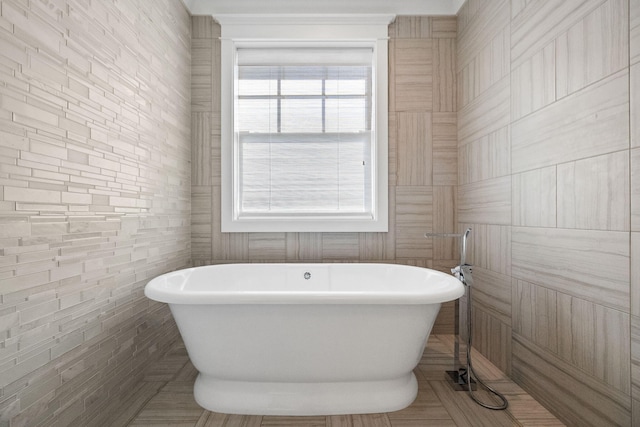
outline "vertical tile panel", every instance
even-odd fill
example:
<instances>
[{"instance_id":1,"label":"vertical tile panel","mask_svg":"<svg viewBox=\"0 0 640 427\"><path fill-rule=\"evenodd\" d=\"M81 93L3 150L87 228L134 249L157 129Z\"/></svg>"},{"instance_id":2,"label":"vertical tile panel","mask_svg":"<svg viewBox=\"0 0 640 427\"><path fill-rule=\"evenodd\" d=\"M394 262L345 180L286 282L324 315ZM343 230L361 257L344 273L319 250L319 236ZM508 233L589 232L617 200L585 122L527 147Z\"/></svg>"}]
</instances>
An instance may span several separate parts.
<instances>
[{"instance_id":1,"label":"vertical tile panel","mask_svg":"<svg viewBox=\"0 0 640 427\"><path fill-rule=\"evenodd\" d=\"M510 127L506 126L489 133L487 142L489 146L486 148L488 157L490 159L487 178L493 178L505 176L511 174L511 144Z\"/></svg>"},{"instance_id":2,"label":"vertical tile panel","mask_svg":"<svg viewBox=\"0 0 640 427\"><path fill-rule=\"evenodd\" d=\"M456 103L459 110L468 105L473 99L479 95L479 88L476 79L475 72L476 62L474 58L464 67L459 70L456 75L457 97ZM458 54L456 58L460 57Z\"/></svg>"},{"instance_id":3,"label":"vertical tile panel","mask_svg":"<svg viewBox=\"0 0 640 427\"><path fill-rule=\"evenodd\" d=\"M433 180L432 165L433 148L432 131L432 117L431 113L397 113L397 185L432 185Z\"/></svg>"},{"instance_id":4,"label":"vertical tile panel","mask_svg":"<svg viewBox=\"0 0 640 427\"><path fill-rule=\"evenodd\" d=\"M629 12L630 20L630 64L637 64L640 60L640 0L630 0L629 6L630 8Z\"/></svg>"},{"instance_id":5,"label":"vertical tile panel","mask_svg":"<svg viewBox=\"0 0 640 427\"><path fill-rule=\"evenodd\" d=\"M628 0L608 0L601 5L571 27L557 39L558 83L558 98L571 94L591 84L628 66L629 62L628 27Z\"/></svg>"},{"instance_id":6,"label":"vertical tile panel","mask_svg":"<svg viewBox=\"0 0 640 427\"><path fill-rule=\"evenodd\" d=\"M629 154L627 150L616 153L558 165L557 170L558 184L558 227L565 228L580 228L596 230L610 230L629 231Z\"/></svg>"},{"instance_id":7,"label":"vertical tile panel","mask_svg":"<svg viewBox=\"0 0 640 427\"><path fill-rule=\"evenodd\" d=\"M556 100L556 86L555 43L550 43L518 67L511 72L511 120L516 120L542 108L550 104Z\"/></svg>"},{"instance_id":8,"label":"vertical tile panel","mask_svg":"<svg viewBox=\"0 0 640 427\"><path fill-rule=\"evenodd\" d=\"M511 372L511 346L512 348L511 337L512 331L511 327L501 322L482 309L482 306L474 304L472 315L474 324L473 337L473 346L479 351L498 368L509 375Z\"/></svg>"},{"instance_id":9,"label":"vertical tile panel","mask_svg":"<svg viewBox=\"0 0 640 427\"><path fill-rule=\"evenodd\" d=\"M360 233L360 261L385 260L395 260L395 215L390 220L389 231L385 233ZM390 204L390 206L395 206L395 204Z\"/></svg>"},{"instance_id":10,"label":"vertical tile panel","mask_svg":"<svg viewBox=\"0 0 640 427\"><path fill-rule=\"evenodd\" d=\"M286 233L286 261L318 261L322 259L322 233Z\"/></svg>"},{"instance_id":11,"label":"vertical tile panel","mask_svg":"<svg viewBox=\"0 0 640 427\"><path fill-rule=\"evenodd\" d=\"M456 43L454 38L444 38L433 41L433 106L432 111L437 112L456 112L457 108L456 103L457 95L456 95L455 72Z\"/></svg>"},{"instance_id":12,"label":"vertical tile panel","mask_svg":"<svg viewBox=\"0 0 640 427\"><path fill-rule=\"evenodd\" d=\"M192 53L191 76L191 86L192 92L191 101L192 113L208 112L212 111L213 105L213 94L212 90L213 82L213 68L212 70L213 59L212 40L208 38L196 38L192 40L191 53ZM207 21L203 25L207 27L202 29L205 33L211 30L211 25L208 21L212 18L207 19L203 17L198 17L203 19L196 19L197 22Z\"/></svg>"},{"instance_id":13,"label":"vertical tile panel","mask_svg":"<svg viewBox=\"0 0 640 427\"><path fill-rule=\"evenodd\" d=\"M395 38L403 38L412 39L429 38L431 31L431 19L426 16L397 16L391 28L391 36Z\"/></svg>"},{"instance_id":14,"label":"vertical tile panel","mask_svg":"<svg viewBox=\"0 0 640 427\"><path fill-rule=\"evenodd\" d=\"M213 78L212 81L211 91L212 97L212 122L211 126L212 134L219 136L221 135L221 110L222 106L221 95L221 78ZM221 47L220 34L221 30L219 25L213 25L214 38L212 45L212 76L219 76L221 71Z\"/></svg>"},{"instance_id":15,"label":"vertical tile panel","mask_svg":"<svg viewBox=\"0 0 640 427\"><path fill-rule=\"evenodd\" d=\"M191 119L192 123L191 127L192 131L192 157L191 161L192 167L192 185L207 186L212 184L212 166L213 158L212 154L211 127L211 115L207 112L202 113L192 113Z\"/></svg>"},{"instance_id":16,"label":"vertical tile panel","mask_svg":"<svg viewBox=\"0 0 640 427\"><path fill-rule=\"evenodd\" d=\"M629 371L631 371L630 360L631 353L630 348L631 337L630 326L630 314L607 308L600 305L595 305L596 330L595 337L595 354L598 355L595 360L595 369L594 376L601 379L607 384L629 395L631 394L631 388Z\"/></svg>"},{"instance_id":17,"label":"vertical tile panel","mask_svg":"<svg viewBox=\"0 0 640 427\"><path fill-rule=\"evenodd\" d=\"M452 186L433 186L433 232L440 233L454 233L456 230L457 219L456 212L456 187ZM458 245L455 239L449 238L439 238L433 240L433 257L437 260L449 260L459 258Z\"/></svg>"},{"instance_id":18,"label":"vertical tile panel","mask_svg":"<svg viewBox=\"0 0 640 427\"><path fill-rule=\"evenodd\" d=\"M394 113L398 110L396 106L396 67L397 69L396 62L397 41L390 33L390 38L388 46L388 89L389 93L388 104L389 113ZM389 114L390 118L392 114ZM392 25L395 26L395 23Z\"/></svg>"},{"instance_id":19,"label":"vertical tile panel","mask_svg":"<svg viewBox=\"0 0 640 427\"><path fill-rule=\"evenodd\" d=\"M537 321L535 298L535 289L533 284L520 280L513 279L512 288L512 300L513 312L512 327L514 332L535 343L536 319Z\"/></svg>"},{"instance_id":20,"label":"vertical tile panel","mask_svg":"<svg viewBox=\"0 0 640 427\"><path fill-rule=\"evenodd\" d=\"M512 188L513 193L512 198L513 207L512 216L512 224L516 226L525 226L556 227L556 167L553 166L513 175Z\"/></svg>"},{"instance_id":21,"label":"vertical tile panel","mask_svg":"<svg viewBox=\"0 0 640 427\"><path fill-rule=\"evenodd\" d=\"M457 185L458 158L457 147L457 135L456 126L457 122L455 113L433 113L433 129L432 133L433 143L433 154L432 158L433 168L433 185Z\"/></svg>"},{"instance_id":22,"label":"vertical tile panel","mask_svg":"<svg viewBox=\"0 0 640 427\"><path fill-rule=\"evenodd\" d=\"M539 286L534 287L535 296L534 301L536 313L536 328L534 336L534 342L546 349L555 353L558 351L558 344L560 332L558 325L557 303L558 293L550 289Z\"/></svg>"},{"instance_id":23,"label":"vertical tile panel","mask_svg":"<svg viewBox=\"0 0 640 427\"><path fill-rule=\"evenodd\" d=\"M394 102L396 111L432 111L433 62L432 39L398 39L394 40L394 63L393 67L394 85Z\"/></svg>"},{"instance_id":24,"label":"vertical tile panel","mask_svg":"<svg viewBox=\"0 0 640 427\"><path fill-rule=\"evenodd\" d=\"M211 226L212 256L212 261L219 259L223 259L225 250L225 241L228 234L221 231L221 190L219 185L217 185L212 187L212 194L211 198L212 202L212 222Z\"/></svg>"},{"instance_id":25,"label":"vertical tile panel","mask_svg":"<svg viewBox=\"0 0 640 427\"><path fill-rule=\"evenodd\" d=\"M630 256L631 261L630 288L631 314L637 317L640 317L640 263L636 261L640 258L640 233L636 232L632 232L630 237L631 241Z\"/></svg>"},{"instance_id":26,"label":"vertical tile panel","mask_svg":"<svg viewBox=\"0 0 640 427\"><path fill-rule=\"evenodd\" d=\"M632 425L637 425L637 422L640 417L640 335L640 318L632 314L630 324L630 328L631 340L630 344L631 362L631 393L633 405L632 417Z\"/></svg>"},{"instance_id":27,"label":"vertical tile panel","mask_svg":"<svg viewBox=\"0 0 640 427\"><path fill-rule=\"evenodd\" d=\"M424 238L424 233L431 231L433 218L433 191L431 187L408 186L396 187L396 203L395 207L396 223L396 258L432 258L433 254L433 243L428 239Z\"/></svg>"},{"instance_id":28,"label":"vertical tile panel","mask_svg":"<svg viewBox=\"0 0 640 427\"><path fill-rule=\"evenodd\" d=\"M587 372L593 372L595 367L595 344L596 334L595 319L596 315L595 310L595 306L593 303L561 293L558 293L558 317L561 321L559 323L559 351L558 355L575 366Z\"/></svg>"},{"instance_id":29,"label":"vertical tile panel","mask_svg":"<svg viewBox=\"0 0 640 427\"><path fill-rule=\"evenodd\" d=\"M629 357L630 353L629 347L630 337L629 325L630 319L628 314L596 304L563 294L559 294L558 301L558 318L562 320L559 324L559 339L558 356L617 390L628 395L630 394L629 371L630 361Z\"/></svg>"},{"instance_id":30,"label":"vertical tile panel","mask_svg":"<svg viewBox=\"0 0 640 427\"><path fill-rule=\"evenodd\" d=\"M389 243L385 245L386 252L388 259L397 259L396 248L397 226L397 221L396 208L397 202L396 191L398 187L389 187L389 218L388 231L386 234L386 241Z\"/></svg>"},{"instance_id":31,"label":"vertical tile panel","mask_svg":"<svg viewBox=\"0 0 640 427\"><path fill-rule=\"evenodd\" d=\"M223 243L224 245L222 260L239 261L249 260L249 239L250 233L223 233Z\"/></svg>"},{"instance_id":32,"label":"vertical tile panel","mask_svg":"<svg viewBox=\"0 0 640 427\"><path fill-rule=\"evenodd\" d=\"M191 211L191 238L192 258L195 260L210 262L212 255L212 244L211 240L212 232L211 228L212 224L212 202L211 198L212 194L210 186L191 186L191 193L192 200Z\"/></svg>"},{"instance_id":33,"label":"vertical tile panel","mask_svg":"<svg viewBox=\"0 0 640 427\"><path fill-rule=\"evenodd\" d=\"M204 15L194 15L191 17L192 23L192 39L213 39L213 30L212 28L214 23L212 17Z\"/></svg>"},{"instance_id":34,"label":"vertical tile panel","mask_svg":"<svg viewBox=\"0 0 640 427\"><path fill-rule=\"evenodd\" d=\"M640 147L640 63L637 63L630 68L630 118L631 138L630 145L632 148L636 148Z\"/></svg>"},{"instance_id":35,"label":"vertical tile panel","mask_svg":"<svg viewBox=\"0 0 640 427\"><path fill-rule=\"evenodd\" d=\"M392 187L397 185L397 180L398 176L397 172L398 158L398 142L397 119L397 114L390 111L389 115L388 132L388 186Z\"/></svg>"},{"instance_id":36,"label":"vertical tile panel","mask_svg":"<svg viewBox=\"0 0 640 427\"><path fill-rule=\"evenodd\" d=\"M221 136L214 133L211 137L211 182L212 186L220 187L221 183Z\"/></svg>"}]
</instances>

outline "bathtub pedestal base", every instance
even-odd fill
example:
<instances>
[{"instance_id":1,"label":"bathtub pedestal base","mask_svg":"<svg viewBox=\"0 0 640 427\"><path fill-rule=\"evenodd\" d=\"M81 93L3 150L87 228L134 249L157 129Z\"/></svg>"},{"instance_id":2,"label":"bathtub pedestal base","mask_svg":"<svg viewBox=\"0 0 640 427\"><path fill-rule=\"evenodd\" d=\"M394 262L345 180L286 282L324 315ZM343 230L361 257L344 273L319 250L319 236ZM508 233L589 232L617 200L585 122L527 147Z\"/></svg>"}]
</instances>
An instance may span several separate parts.
<instances>
[{"instance_id":1,"label":"bathtub pedestal base","mask_svg":"<svg viewBox=\"0 0 640 427\"><path fill-rule=\"evenodd\" d=\"M377 381L314 383L260 382L230 381L209 377L200 373L194 387L194 395L198 404L208 410L221 413L251 415L278 415L301 416L376 413L397 411L408 406L414 401L417 394L417 381L413 373L396 379Z\"/></svg>"}]
</instances>

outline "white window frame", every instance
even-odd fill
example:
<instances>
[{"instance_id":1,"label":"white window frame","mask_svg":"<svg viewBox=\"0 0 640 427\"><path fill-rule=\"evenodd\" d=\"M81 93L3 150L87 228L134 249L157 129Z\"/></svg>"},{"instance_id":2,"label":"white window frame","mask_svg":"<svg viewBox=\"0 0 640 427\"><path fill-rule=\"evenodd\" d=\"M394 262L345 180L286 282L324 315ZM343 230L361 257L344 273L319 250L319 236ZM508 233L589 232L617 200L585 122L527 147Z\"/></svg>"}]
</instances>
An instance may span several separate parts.
<instances>
[{"instance_id":1,"label":"white window frame","mask_svg":"<svg viewBox=\"0 0 640 427\"><path fill-rule=\"evenodd\" d=\"M394 15L291 15L283 16L261 15L220 15L214 17L221 25L221 184L221 232L388 232L388 25L394 19ZM296 215L260 217L240 216L237 197L238 167L237 143L234 130L234 103L236 52L239 47L286 47L290 46L327 47L337 46L372 47L374 54L375 116L373 129L375 149L373 153L373 195L372 216L335 215L331 216Z\"/></svg>"}]
</instances>

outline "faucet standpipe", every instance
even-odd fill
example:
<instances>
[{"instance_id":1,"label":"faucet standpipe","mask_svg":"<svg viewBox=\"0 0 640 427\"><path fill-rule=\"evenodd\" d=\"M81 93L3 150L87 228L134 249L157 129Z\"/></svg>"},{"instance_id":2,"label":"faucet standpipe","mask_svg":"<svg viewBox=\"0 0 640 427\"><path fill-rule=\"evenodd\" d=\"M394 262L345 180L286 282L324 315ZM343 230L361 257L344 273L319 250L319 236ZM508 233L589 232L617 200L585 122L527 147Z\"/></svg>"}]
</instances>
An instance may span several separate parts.
<instances>
[{"instance_id":1,"label":"faucet standpipe","mask_svg":"<svg viewBox=\"0 0 640 427\"><path fill-rule=\"evenodd\" d=\"M466 304L467 335L466 352L466 366L462 366L460 359L459 342L460 338L459 329L459 300L455 301L456 317L456 336L454 352L454 363L456 370L446 372L451 378L454 389L459 390L468 390L470 397L481 406L488 409L497 410L505 410L508 406L508 402L504 395L487 385L478 377L473 368L471 357L472 337L473 333L472 326L472 289L473 285L472 270L472 265L466 263L466 258L467 240L472 228L467 228L464 233L460 234L450 233L427 233L423 236L427 238L433 238L448 237L461 238L460 258L460 264L451 269L451 273L466 286L467 299ZM501 402L497 405L492 405L482 402L475 396L473 392L476 388L476 381L497 398Z\"/></svg>"}]
</instances>

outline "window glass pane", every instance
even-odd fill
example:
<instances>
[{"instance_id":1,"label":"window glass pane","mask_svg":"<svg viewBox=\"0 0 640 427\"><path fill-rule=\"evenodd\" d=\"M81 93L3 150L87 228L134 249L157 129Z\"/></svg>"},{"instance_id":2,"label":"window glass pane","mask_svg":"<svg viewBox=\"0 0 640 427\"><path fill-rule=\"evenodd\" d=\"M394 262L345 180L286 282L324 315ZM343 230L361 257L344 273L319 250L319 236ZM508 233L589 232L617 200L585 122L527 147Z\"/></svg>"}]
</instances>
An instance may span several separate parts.
<instances>
[{"instance_id":1,"label":"window glass pane","mask_svg":"<svg viewBox=\"0 0 640 427\"><path fill-rule=\"evenodd\" d=\"M250 142L246 140L242 143L241 180L243 189L241 203L243 211L257 213L310 212L357 212L364 213L370 211L369 182L370 143L367 136L353 137L347 135L299 134L268 143L257 142L261 137L253 135Z\"/></svg>"},{"instance_id":2,"label":"window glass pane","mask_svg":"<svg viewBox=\"0 0 640 427\"><path fill-rule=\"evenodd\" d=\"M365 95L367 85L365 80L327 80L325 83L325 93L328 95Z\"/></svg>"},{"instance_id":3,"label":"window glass pane","mask_svg":"<svg viewBox=\"0 0 640 427\"><path fill-rule=\"evenodd\" d=\"M267 143L254 143L250 144L242 144L241 161L243 184L248 188L258 191L268 191L270 184L269 182L270 178L271 163L270 154L270 145Z\"/></svg>"},{"instance_id":4,"label":"window glass pane","mask_svg":"<svg viewBox=\"0 0 640 427\"><path fill-rule=\"evenodd\" d=\"M322 120L322 100L318 99L283 99L281 102L281 132L322 132L323 127Z\"/></svg>"},{"instance_id":5,"label":"window glass pane","mask_svg":"<svg viewBox=\"0 0 640 427\"><path fill-rule=\"evenodd\" d=\"M277 132L277 100L271 99L239 99L237 105L238 105L237 114L237 121L238 131L243 132L262 132L266 133L273 132Z\"/></svg>"},{"instance_id":6,"label":"window glass pane","mask_svg":"<svg viewBox=\"0 0 640 427\"><path fill-rule=\"evenodd\" d=\"M325 102L325 115L326 124L325 128L327 132L357 132L367 130L366 103L365 99L327 99Z\"/></svg>"},{"instance_id":7,"label":"window glass pane","mask_svg":"<svg viewBox=\"0 0 640 427\"><path fill-rule=\"evenodd\" d=\"M334 144L307 142L293 143L273 144L272 195L272 208L279 211L296 210L305 210L336 211L338 196L338 183L336 179L338 168L338 153Z\"/></svg>"},{"instance_id":8,"label":"window glass pane","mask_svg":"<svg viewBox=\"0 0 640 427\"><path fill-rule=\"evenodd\" d=\"M283 80L281 84L281 94L286 96L287 95L315 95L317 96L322 95L322 80Z\"/></svg>"},{"instance_id":9,"label":"window glass pane","mask_svg":"<svg viewBox=\"0 0 640 427\"><path fill-rule=\"evenodd\" d=\"M254 96L258 95L263 96L273 96L277 95L277 80L257 80L241 79L238 83L238 95L242 97L243 96Z\"/></svg>"}]
</instances>

